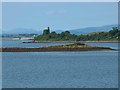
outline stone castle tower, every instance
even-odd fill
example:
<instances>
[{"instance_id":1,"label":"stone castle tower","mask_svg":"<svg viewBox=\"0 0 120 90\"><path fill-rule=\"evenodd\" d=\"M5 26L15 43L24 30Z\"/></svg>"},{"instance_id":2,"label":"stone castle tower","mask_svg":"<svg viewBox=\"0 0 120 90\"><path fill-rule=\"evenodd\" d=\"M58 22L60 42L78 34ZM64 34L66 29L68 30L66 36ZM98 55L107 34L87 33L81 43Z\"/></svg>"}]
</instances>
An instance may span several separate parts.
<instances>
[{"instance_id":1,"label":"stone castle tower","mask_svg":"<svg viewBox=\"0 0 120 90\"><path fill-rule=\"evenodd\" d=\"M43 35L51 34L50 33L50 28L48 26L48 28L43 30Z\"/></svg>"}]
</instances>

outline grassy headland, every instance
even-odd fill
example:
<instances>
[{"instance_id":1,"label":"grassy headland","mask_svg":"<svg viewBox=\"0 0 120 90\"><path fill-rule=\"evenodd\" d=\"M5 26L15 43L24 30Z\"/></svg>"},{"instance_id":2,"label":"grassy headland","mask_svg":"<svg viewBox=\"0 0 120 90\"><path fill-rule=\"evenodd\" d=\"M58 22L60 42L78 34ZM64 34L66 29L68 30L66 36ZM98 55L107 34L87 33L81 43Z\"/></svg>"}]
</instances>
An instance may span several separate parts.
<instances>
[{"instance_id":1,"label":"grassy headland","mask_svg":"<svg viewBox=\"0 0 120 90\"><path fill-rule=\"evenodd\" d=\"M43 31L43 34L38 36L34 38L34 41L41 41L39 42L44 41L107 41L111 42L114 41L118 41L119 39L120 33L120 29L119 31L117 27L113 27L112 30L111 30L108 32L94 32L87 34L82 34L78 35L72 34L68 31L63 32L59 33L57 33L54 31L50 33L50 29L49 28Z\"/></svg>"}]
</instances>

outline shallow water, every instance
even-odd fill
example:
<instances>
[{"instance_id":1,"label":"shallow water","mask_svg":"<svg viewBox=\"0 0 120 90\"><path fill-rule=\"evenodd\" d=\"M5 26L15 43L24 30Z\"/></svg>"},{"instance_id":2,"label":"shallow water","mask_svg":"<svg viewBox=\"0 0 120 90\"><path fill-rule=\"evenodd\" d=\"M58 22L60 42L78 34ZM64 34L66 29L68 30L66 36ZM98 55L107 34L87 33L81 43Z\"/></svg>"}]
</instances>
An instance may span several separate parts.
<instances>
[{"instance_id":1,"label":"shallow water","mask_svg":"<svg viewBox=\"0 0 120 90\"><path fill-rule=\"evenodd\" d=\"M2 43L2 47L27 47L31 48L38 47L49 46L62 45L69 44L71 43L64 42L58 43L60 42L56 43L46 43L48 42L44 43L22 43L25 42L29 42L32 40L3 40Z\"/></svg>"},{"instance_id":2,"label":"shallow water","mask_svg":"<svg viewBox=\"0 0 120 90\"><path fill-rule=\"evenodd\" d=\"M26 88L71 88L117 88L118 86L118 51L90 51L88 52L23 52L25 53L19 52L15 53L17 52L12 53L8 52L4 52L2 55L3 60L2 65L3 63L3 88L7 87ZM116 43L103 43L90 43L91 45L93 44L96 46L109 46L114 48L118 48Z\"/></svg>"}]
</instances>

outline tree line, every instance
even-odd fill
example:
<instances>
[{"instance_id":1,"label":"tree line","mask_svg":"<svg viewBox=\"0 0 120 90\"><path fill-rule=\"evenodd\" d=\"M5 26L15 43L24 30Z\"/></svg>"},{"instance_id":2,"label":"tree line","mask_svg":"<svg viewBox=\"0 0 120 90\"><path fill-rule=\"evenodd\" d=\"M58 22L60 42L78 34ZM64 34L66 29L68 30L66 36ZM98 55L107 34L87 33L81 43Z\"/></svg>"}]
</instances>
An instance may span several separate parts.
<instances>
[{"instance_id":1,"label":"tree line","mask_svg":"<svg viewBox=\"0 0 120 90\"><path fill-rule=\"evenodd\" d=\"M59 33L57 33L54 31L50 33L50 29L49 28L44 30L42 35L40 35L34 38L34 40L39 41L110 41L111 39L111 41L115 40L119 40L120 32L117 27L113 27L112 30L111 30L108 32L94 32L87 34L82 34L78 35L74 34L71 34L70 31L66 31Z\"/></svg>"}]
</instances>

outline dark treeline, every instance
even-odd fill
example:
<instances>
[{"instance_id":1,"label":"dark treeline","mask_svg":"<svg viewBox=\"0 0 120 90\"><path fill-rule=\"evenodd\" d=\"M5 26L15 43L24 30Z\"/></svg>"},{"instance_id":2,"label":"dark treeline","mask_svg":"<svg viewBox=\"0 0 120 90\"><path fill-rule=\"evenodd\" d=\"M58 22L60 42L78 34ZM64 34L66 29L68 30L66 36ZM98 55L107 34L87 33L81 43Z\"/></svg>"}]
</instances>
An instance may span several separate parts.
<instances>
[{"instance_id":1,"label":"dark treeline","mask_svg":"<svg viewBox=\"0 0 120 90\"><path fill-rule=\"evenodd\" d=\"M50 29L49 28L44 30L42 35L40 35L34 38L36 41L112 41L120 39L117 37L120 36L120 29L119 31L117 27L113 27L112 30L111 30L108 32L95 32L87 34L82 34L78 35L72 34L68 31L62 32L59 34L58 34L54 31L50 33Z\"/></svg>"}]
</instances>

